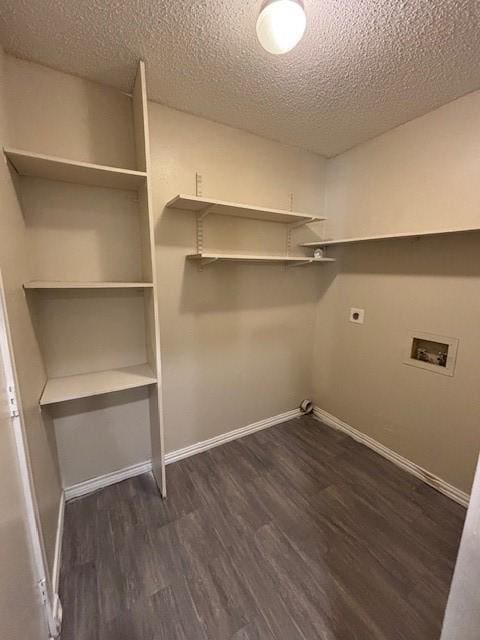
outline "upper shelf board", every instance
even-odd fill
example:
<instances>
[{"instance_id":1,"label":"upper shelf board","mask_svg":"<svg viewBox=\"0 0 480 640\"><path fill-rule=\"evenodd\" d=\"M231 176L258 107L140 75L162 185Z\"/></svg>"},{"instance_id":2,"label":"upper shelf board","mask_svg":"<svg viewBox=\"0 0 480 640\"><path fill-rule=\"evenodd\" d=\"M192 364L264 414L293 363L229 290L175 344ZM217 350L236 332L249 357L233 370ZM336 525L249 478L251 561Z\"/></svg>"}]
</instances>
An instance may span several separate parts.
<instances>
[{"instance_id":1,"label":"upper shelf board","mask_svg":"<svg viewBox=\"0 0 480 640\"><path fill-rule=\"evenodd\" d=\"M305 223L325 220L325 218L308 214L288 211L286 210L266 208L234 202L223 201L188 195L179 194L167 203L167 207L189 212L194 212L200 214L214 214L245 218L268 221L286 223Z\"/></svg>"},{"instance_id":2,"label":"upper shelf board","mask_svg":"<svg viewBox=\"0 0 480 640\"><path fill-rule=\"evenodd\" d=\"M285 256L238 254L199 253L195 254L187 255L187 259L199 261L204 265L218 261L230 261L243 262L264 263L289 264L293 266L298 266L316 263L321 263L334 262L335 258L315 258L311 256Z\"/></svg>"},{"instance_id":3,"label":"upper shelf board","mask_svg":"<svg viewBox=\"0 0 480 640\"><path fill-rule=\"evenodd\" d=\"M133 288L140 289L153 287L153 283L149 282L133 282L99 281L89 282L67 281L32 281L24 283L24 289L34 290L43 289L106 289L129 288Z\"/></svg>"},{"instance_id":4,"label":"upper shelf board","mask_svg":"<svg viewBox=\"0 0 480 640\"><path fill-rule=\"evenodd\" d=\"M146 173L127 169L75 161L48 155L10 148L4 148L4 153L19 175L28 176L79 184L128 190L137 190L146 179Z\"/></svg>"},{"instance_id":5,"label":"upper shelf board","mask_svg":"<svg viewBox=\"0 0 480 640\"><path fill-rule=\"evenodd\" d=\"M390 234L360 237L332 240L322 240L304 243L299 246L305 247L320 247L347 244L395 239L401 239L416 238L434 236L439 236L466 233L480 231L480 227L472 227L470 228L454 229L435 231L427 231L411 232Z\"/></svg>"},{"instance_id":6,"label":"upper shelf board","mask_svg":"<svg viewBox=\"0 0 480 640\"><path fill-rule=\"evenodd\" d=\"M44 405L87 397L154 384L158 381L148 363L133 366L109 370L48 379L40 400L40 405Z\"/></svg>"}]
</instances>

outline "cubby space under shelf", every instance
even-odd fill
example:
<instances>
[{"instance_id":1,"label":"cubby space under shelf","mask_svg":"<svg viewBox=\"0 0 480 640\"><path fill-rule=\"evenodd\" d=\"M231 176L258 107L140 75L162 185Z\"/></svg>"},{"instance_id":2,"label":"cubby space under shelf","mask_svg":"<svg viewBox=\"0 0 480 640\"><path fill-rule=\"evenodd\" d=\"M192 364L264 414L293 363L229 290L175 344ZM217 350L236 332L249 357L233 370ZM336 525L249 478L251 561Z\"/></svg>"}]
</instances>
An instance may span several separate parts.
<instances>
[{"instance_id":1,"label":"cubby space under shelf","mask_svg":"<svg viewBox=\"0 0 480 640\"><path fill-rule=\"evenodd\" d=\"M130 288L96 289L45 289L37 289L34 295L27 296L30 307L48 378L63 378L98 371L122 369L151 360L147 355L150 351L146 329L146 297L152 296L153 288L139 290Z\"/></svg>"},{"instance_id":2,"label":"cubby space under shelf","mask_svg":"<svg viewBox=\"0 0 480 640\"><path fill-rule=\"evenodd\" d=\"M130 191L92 187L32 178L23 178L21 185L22 204L27 235L30 267L30 280L44 282L88 283L103 282L139 283L151 281L151 273L146 271L142 245L145 222L141 213L137 193Z\"/></svg>"}]
</instances>

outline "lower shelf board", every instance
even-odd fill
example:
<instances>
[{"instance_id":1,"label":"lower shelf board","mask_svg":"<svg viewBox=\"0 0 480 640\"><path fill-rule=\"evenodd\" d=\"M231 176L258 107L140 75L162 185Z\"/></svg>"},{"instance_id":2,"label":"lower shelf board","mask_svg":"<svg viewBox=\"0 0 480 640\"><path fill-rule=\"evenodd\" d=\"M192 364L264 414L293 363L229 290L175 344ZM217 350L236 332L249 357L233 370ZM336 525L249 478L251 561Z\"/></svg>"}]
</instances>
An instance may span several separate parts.
<instances>
[{"instance_id":1,"label":"lower shelf board","mask_svg":"<svg viewBox=\"0 0 480 640\"><path fill-rule=\"evenodd\" d=\"M148 363L128 367L48 379L40 400L40 406L76 399L154 384L158 381Z\"/></svg>"},{"instance_id":2,"label":"lower shelf board","mask_svg":"<svg viewBox=\"0 0 480 640\"><path fill-rule=\"evenodd\" d=\"M42 289L105 289L128 288L135 288L140 289L153 287L153 283L149 282L134 282L102 281L30 281L23 284L24 288L33 290Z\"/></svg>"},{"instance_id":3,"label":"lower shelf board","mask_svg":"<svg viewBox=\"0 0 480 640\"><path fill-rule=\"evenodd\" d=\"M269 263L282 264L292 266L302 266L315 263L326 263L336 261L332 258L317 258L309 256L284 256L262 255L240 254L197 253L186 256L188 260L198 261L200 265L204 266L211 263L219 261L249 262L254 263Z\"/></svg>"}]
</instances>

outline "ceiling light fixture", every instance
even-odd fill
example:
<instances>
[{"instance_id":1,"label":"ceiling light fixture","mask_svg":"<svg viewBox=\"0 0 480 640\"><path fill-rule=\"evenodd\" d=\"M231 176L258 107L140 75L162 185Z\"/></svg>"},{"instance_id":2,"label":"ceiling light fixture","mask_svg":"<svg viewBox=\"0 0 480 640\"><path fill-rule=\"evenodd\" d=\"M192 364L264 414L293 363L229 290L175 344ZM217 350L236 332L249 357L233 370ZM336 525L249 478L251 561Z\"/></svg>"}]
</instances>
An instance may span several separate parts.
<instances>
[{"instance_id":1,"label":"ceiling light fixture","mask_svg":"<svg viewBox=\"0 0 480 640\"><path fill-rule=\"evenodd\" d=\"M304 9L300 1L294 0L269 0L264 6L258 17L256 27L257 36L262 46L269 52L273 54L283 54L291 50L296 46L303 36L306 26L306 17Z\"/></svg>"}]
</instances>

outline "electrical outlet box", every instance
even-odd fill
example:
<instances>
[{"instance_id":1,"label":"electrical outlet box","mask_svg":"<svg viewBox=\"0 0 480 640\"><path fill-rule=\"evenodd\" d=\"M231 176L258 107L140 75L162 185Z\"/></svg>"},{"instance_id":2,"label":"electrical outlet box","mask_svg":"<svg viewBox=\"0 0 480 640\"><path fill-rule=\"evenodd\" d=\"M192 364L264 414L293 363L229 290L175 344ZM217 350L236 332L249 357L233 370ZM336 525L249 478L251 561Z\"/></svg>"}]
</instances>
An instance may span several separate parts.
<instances>
[{"instance_id":1,"label":"electrical outlet box","mask_svg":"<svg viewBox=\"0 0 480 640\"><path fill-rule=\"evenodd\" d=\"M349 321L355 323L359 324L363 324L365 319L365 311L364 309L356 308L350 308L349 319Z\"/></svg>"}]
</instances>

